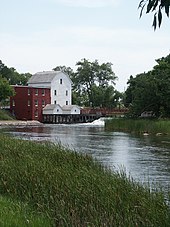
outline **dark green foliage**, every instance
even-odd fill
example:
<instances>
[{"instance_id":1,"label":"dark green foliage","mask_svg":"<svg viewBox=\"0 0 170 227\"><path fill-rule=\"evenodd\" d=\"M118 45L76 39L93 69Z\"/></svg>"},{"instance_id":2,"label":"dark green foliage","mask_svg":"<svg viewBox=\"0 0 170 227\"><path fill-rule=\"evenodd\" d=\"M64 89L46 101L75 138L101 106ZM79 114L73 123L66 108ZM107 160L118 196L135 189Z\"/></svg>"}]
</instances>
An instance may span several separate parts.
<instances>
[{"instance_id":1,"label":"dark green foliage","mask_svg":"<svg viewBox=\"0 0 170 227\"><path fill-rule=\"evenodd\" d=\"M167 56L157 60L157 64L153 69L153 70L147 73L143 73L138 75L135 77L131 76L128 82L128 87L125 93L125 106L129 108L133 117L137 117L141 115L143 111L152 111L156 117L170 117L170 55Z\"/></svg>"},{"instance_id":2,"label":"dark green foliage","mask_svg":"<svg viewBox=\"0 0 170 227\"><path fill-rule=\"evenodd\" d=\"M0 135L0 194L15 198L24 201L34 207L39 213L43 213L53 220L54 226L133 226L168 226L170 219L169 209L164 200L164 195L160 192L151 192L147 189L127 178L124 173L113 173L95 162L91 157L81 155L63 148L59 145L48 144L40 144L27 141L16 140Z\"/></svg>"},{"instance_id":3,"label":"dark green foliage","mask_svg":"<svg viewBox=\"0 0 170 227\"><path fill-rule=\"evenodd\" d=\"M5 64L4 65L0 59L0 73L2 76L2 77L7 79L10 85L26 85L28 80L31 76L31 74L29 73L23 73L21 74L16 71L15 68L8 68Z\"/></svg>"},{"instance_id":4,"label":"dark green foliage","mask_svg":"<svg viewBox=\"0 0 170 227\"><path fill-rule=\"evenodd\" d=\"M10 85L7 79L2 77L1 73L0 76L0 103L4 100L8 98L9 98L9 97L14 95L14 91L12 87Z\"/></svg>"},{"instance_id":5,"label":"dark green foliage","mask_svg":"<svg viewBox=\"0 0 170 227\"><path fill-rule=\"evenodd\" d=\"M86 98L82 100L79 100L83 102L77 104L81 105L97 107L101 106L104 107L113 107L115 104L114 99L115 91L113 86L115 81L116 77L113 71L112 70L112 64L110 63L104 63L100 65L96 59L93 63L87 60L88 59L83 59L76 64L77 68L76 73L74 73L72 78L74 86L73 85L75 96L82 97Z\"/></svg>"},{"instance_id":6,"label":"dark green foliage","mask_svg":"<svg viewBox=\"0 0 170 227\"><path fill-rule=\"evenodd\" d=\"M153 20L153 25L154 29L156 29L158 25L160 28L162 21L162 11L164 10L166 15L167 15L168 18L169 16L170 0L141 0L139 4L139 8L141 8L140 16L141 18L144 8L146 8L146 13L148 13L155 12Z\"/></svg>"}]
</instances>

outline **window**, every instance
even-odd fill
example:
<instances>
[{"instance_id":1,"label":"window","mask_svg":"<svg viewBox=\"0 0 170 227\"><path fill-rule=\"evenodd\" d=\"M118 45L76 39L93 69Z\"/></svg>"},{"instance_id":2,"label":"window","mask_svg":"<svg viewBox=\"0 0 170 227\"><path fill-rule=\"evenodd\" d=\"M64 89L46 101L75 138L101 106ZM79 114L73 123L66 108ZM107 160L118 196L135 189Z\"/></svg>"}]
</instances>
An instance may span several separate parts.
<instances>
[{"instance_id":1,"label":"window","mask_svg":"<svg viewBox=\"0 0 170 227\"><path fill-rule=\"evenodd\" d=\"M45 104L45 100L42 100L42 105L44 108Z\"/></svg>"},{"instance_id":2,"label":"window","mask_svg":"<svg viewBox=\"0 0 170 227\"><path fill-rule=\"evenodd\" d=\"M45 96L45 89L42 89L42 96Z\"/></svg>"},{"instance_id":3,"label":"window","mask_svg":"<svg viewBox=\"0 0 170 227\"><path fill-rule=\"evenodd\" d=\"M12 106L15 106L15 100L12 100Z\"/></svg>"},{"instance_id":4,"label":"window","mask_svg":"<svg viewBox=\"0 0 170 227\"><path fill-rule=\"evenodd\" d=\"M30 89L28 87L28 95L30 95Z\"/></svg>"},{"instance_id":5,"label":"window","mask_svg":"<svg viewBox=\"0 0 170 227\"><path fill-rule=\"evenodd\" d=\"M38 115L38 110L36 110L35 112L35 116L37 119Z\"/></svg>"},{"instance_id":6,"label":"window","mask_svg":"<svg viewBox=\"0 0 170 227\"><path fill-rule=\"evenodd\" d=\"M30 100L28 100L28 106L30 106Z\"/></svg>"},{"instance_id":7,"label":"window","mask_svg":"<svg viewBox=\"0 0 170 227\"><path fill-rule=\"evenodd\" d=\"M35 90L35 95L38 95L38 89Z\"/></svg>"},{"instance_id":8,"label":"window","mask_svg":"<svg viewBox=\"0 0 170 227\"><path fill-rule=\"evenodd\" d=\"M76 113L76 108L75 111Z\"/></svg>"},{"instance_id":9,"label":"window","mask_svg":"<svg viewBox=\"0 0 170 227\"><path fill-rule=\"evenodd\" d=\"M35 100L35 106L38 106L38 100Z\"/></svg>"},{"instance_id":10,"label":"window","mask_svg":"<svg viewBox=\"0 0 170 227\"><path fill-rule=\"evenodd\" d=\"M66 90L66 96L68 96L68 90Z\"/></svg>"},{"instance_id":11,"label":"window","mask_svg":"<svg viewBox=\"0 0 170 227\"><path fill-rule=\"evenodd\" d=\"M66 101L66 105L68 105L68 101Z\"/></svg>"},{"instance_id":12,"label":"window","mask_svg":"<svg viewBox=\"0 0 170 227\"><path fill-rule=\"evenodd\" d=\"M55 89L54 91L54 95L56 96L57 95L57 91Z\"/></svg>"},{"instance_id":13,"label":"window","mask_svg":"<svg viewBox=\"0 0 170 227\"><path fill-rule=\"evenodd\" d=\"M57 104L57 101L55 99L54 104Z\"/></svg>"},{"instance_id":14,"label":"window","mask_svg":"<svg viewBox=\"0 0 170 227\"><path fill-rule=\"evenodd\" d=\"M62 79L60 79L60 84L62 84Z\"/></svg>"},{"instance_id":15,"label":"window","mask_svg":"<svg viewBox=\"0 0 170 227\"><path fill-rule=\"evenodd\" d=\"M59 109L57 109L57 112L59 112Z\"/></svg>"}]
</instances>

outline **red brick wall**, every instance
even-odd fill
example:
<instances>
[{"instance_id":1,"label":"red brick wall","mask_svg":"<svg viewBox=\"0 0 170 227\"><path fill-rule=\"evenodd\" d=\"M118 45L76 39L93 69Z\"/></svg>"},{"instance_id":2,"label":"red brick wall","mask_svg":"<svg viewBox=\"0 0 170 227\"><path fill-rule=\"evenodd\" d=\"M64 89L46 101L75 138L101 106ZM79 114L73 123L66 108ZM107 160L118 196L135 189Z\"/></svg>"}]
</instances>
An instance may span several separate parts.
<instances>
[{"instance_id":1,"label":"red brick wall","mask_svg":"<svg viewBox=\"0 0 170 227\"><path fill-rule=\"evenodd\" d=\"M25 86L16 86L14 87L16 95L15 96L10 98L10 107L11 113L13 113L18 120L35 120L42 121L42 110L44 106L43 105L49 104L51 103L50 90L51 89L45 88L46 89L40 88L36 88ZM43 91L45 91L45 93L43 96ZM30 92L28 94L28 88ZM38 94L37 92L38 90Z\"/></svg>"}]
</instances>

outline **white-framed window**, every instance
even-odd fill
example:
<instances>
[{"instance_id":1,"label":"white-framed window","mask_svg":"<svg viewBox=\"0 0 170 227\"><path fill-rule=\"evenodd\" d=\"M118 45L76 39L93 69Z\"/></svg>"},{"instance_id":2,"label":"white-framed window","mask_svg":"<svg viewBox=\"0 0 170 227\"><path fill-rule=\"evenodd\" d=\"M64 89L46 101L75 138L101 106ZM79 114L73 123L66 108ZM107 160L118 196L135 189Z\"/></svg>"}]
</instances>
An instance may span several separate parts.
<instances>
[{"instance_id":1,"label":"white-framed window","mask_svg":"<svg viewBox=\"0 0 170 227\"><path fill-rule=\"evenodd\" d=\"M42 100L42 105L44 108L45 104L45 100Z\"/></svg>"},{"instance_id":2,"label":"white-framed window","mask_svg":"<svg viewBox=\"0 0 170 227\"><path fill-rule=\"evenodd\" d=\"M38 115L38 110L36 110L35 112L35 116L37 119Z\"/></svg>"},{"instance_id":3,"label":"white-framed window","mask_svg":"<svg viewBox=\"0 0 170 227\"><path fill-rule=\"evenodd\" d=\"M30 89L28 87L28 95L30 95Z\"/></svg>"},{"instance_id":4,"label":"white-framed window","mask_svg":"<svg viewBox=\"0 0 170 227\"><path fill-rule=\"evenodd\" d=\"M35 100L35 106L38 106L38 100Z\"/></svg>"},{"instance_id":5,"label":"white-framed window","mask_svg":"<svg viewBox=\"0 0 170 227\"><path fill-rule=\"evenodd\" d=\"M57 103L56 99L54 102L55 106Z\"/></svg>"},{"instance_id":6,"label":"white-framed window","mask_svg":"<svg viewBox=\"0 0 170 227\"><path fill-rule=\"evenodd\" d=\"M68 105L68 101L66 101L66 105Z\"/></svg>"},{"instance_id":7,"label":"white-framed window","mask_svg":"<svg viewBox=\"0 0 170 227\"><path fill-rule=\"evenodd\" d=\"M56 97L57 93L57 90L54 90L54 94Z\"/></svg>"},{"instance_id":8,"label":"white-framed window","mask_svg":"<svg viewBox=\"0 0 170 227\"><path fill-rule=\"evenodd\" d=\"M38 89L35 90L35 95L38 95Z\"/></svg>"},{"instance_id":9,"label":"white-framed window","mask_svg":"<svg viewBox=\"0 0 170 227\"><path fill-rule=\"evenodd\" d=\"M45 96L45 89L42 89L42 96Z\"/></svg>"},{"instance_id":10,"label":"white-framed window","mask_svg":"<svg viewBox=\"0 0 170 227\"><path fill-rule=\"evenodd\" d=\"M15 106L15 100L12 100L12 106Z\"/></svg>"},{"instance_id":11,"label":"white-framed window","mask_svg":"<svg viewBox=\"0 0 170 227\"><path fill-rule=\"evenodd\" d=\"M63 82L61 78L60 80L60 84L64 83Z\"/></svg>"},{"instance_id":12,"label":"white-framed window","mask_svg":"<svg viewBox=\"0 0 170 227\"><path fill-rule=\"evenodd\" d=\"M28 106L30 106L30 100L28 100Z\"/></svg>"},{"instance_id":13,"label":"white-framed window","mask_svg":"<svg viewBox=\"0 0 170 227\"><path fill-rule=\"evenodd\" d=\"M68 90L66 90L66 96L68 96Z\"/></svg>"}]
</instances>

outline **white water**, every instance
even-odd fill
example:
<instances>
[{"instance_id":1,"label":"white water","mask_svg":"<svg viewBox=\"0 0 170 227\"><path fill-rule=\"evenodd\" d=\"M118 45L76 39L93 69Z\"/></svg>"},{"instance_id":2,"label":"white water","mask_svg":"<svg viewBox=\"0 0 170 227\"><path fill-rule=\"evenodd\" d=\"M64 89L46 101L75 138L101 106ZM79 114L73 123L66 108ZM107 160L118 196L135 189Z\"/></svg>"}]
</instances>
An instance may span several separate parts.
<instances>
[{"instance_id":1,"label":"white water","mask_svg":"<svg viewBox=\"0 0 170 227\"><path fill-rule=\"evenodd\" d=\"M100 118L90 123L84 123L81 125L85 125L83 126L88 125L91 126L89 125L101 126L105 126L105 122L106 118Z\"/></svg>"}]
</instances>

